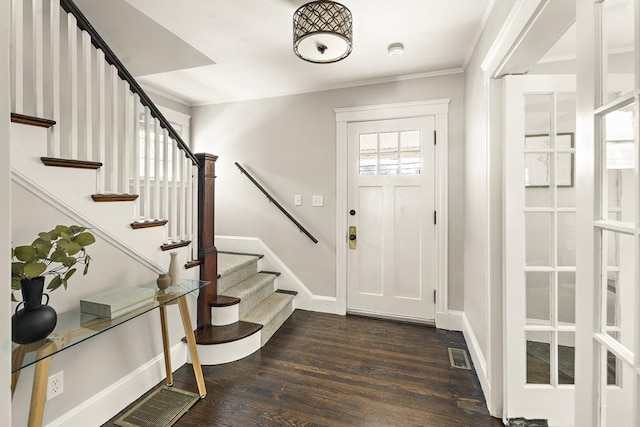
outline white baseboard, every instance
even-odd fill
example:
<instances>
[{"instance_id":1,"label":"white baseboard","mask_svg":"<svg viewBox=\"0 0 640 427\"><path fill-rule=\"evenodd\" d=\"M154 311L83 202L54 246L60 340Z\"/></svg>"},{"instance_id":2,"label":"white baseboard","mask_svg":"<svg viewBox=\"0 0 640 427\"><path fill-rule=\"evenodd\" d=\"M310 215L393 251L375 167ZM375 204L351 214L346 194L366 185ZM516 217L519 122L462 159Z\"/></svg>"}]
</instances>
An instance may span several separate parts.
<instances>
[{"instance_id":1,"label":"white baseboard","mask_svg":"<svg viewBox=\"0 0 640 427\"><path fill-rule=\"evenodd\" d=\"M312 311L329 313L334 314L344 314L344 311L340 312L336 297L319 296L312 293L306 286L286 265L260 238L254 237L216 235L215 240L216 248L220 251L241 252L265 255L260 261L261 268L270 271L277 271L281 273L277 280L279 288L298 292L294 300L294 309L303 309Z\"/></svg>"},{"instance_id":2,"label":"white baseboard","mask_svg":"<svg viewBox=\"0 0 640 427\"><path fill-rule=\"evenodd\" d=\"M462 331L480 383L485 399L488 408L492 408L492 393L490 380L488 374L487 363L479 345L472 327L465 313L462 311Z\"/></svg>"},{"instance_id":3,"label":"white baseboard","mask_svg":"<svg viewBox=\"0 0 640 427\"><path fill-rule=\"evenodd\" d=\"M100 426L106 422L166 377L164 365L164 355L160 354L127 375L58 418L46 425L46 427L79 427ZM181 342L171 347L172 370L174 371L186 363L187 357L187 345Z\"/></svg>"},{"instance_id":4,"label":"white baseboard","mask_svg":"<svg viewBox=\"0 0 640 427\"><path fill-rule=\"evenodd\" d=\"M463 317L464 313L461 311L453 310L449 310L445 313L441 312L435 312L435 321L437 329L442 329L454 331L463 331Z\"/></svg>"}]
</instances>

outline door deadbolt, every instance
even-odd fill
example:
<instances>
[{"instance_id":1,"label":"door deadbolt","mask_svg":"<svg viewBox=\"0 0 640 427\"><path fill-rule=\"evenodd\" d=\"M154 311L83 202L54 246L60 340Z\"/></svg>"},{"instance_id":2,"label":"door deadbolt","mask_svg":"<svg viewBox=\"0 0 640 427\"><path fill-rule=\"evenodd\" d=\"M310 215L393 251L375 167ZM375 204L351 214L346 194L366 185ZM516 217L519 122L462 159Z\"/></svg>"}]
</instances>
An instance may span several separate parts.
<instances>
[{"instance_id":1,"label":"door deadbolt","mask_svg":"<svg viewBox=\"0 0 640 427\"><path fill-rule=\"evenodd\" d=\"M356 249L357 235L355 226L349 226L349 232L348 236L349 240L349 248L352 249Z\"/></svg>"}]
</instances>

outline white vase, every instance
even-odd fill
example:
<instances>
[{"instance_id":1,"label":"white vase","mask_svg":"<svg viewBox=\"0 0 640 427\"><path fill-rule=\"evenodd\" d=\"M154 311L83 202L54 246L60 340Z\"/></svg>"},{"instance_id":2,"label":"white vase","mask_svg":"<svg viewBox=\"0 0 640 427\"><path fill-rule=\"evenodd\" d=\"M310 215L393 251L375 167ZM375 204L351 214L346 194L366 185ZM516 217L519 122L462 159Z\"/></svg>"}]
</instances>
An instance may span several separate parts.
<instances>
[{"instance_id":1,"label":"white vase","mask_svg":"<svg viewBox=\"0 0 640 427\"><path fill-rule=\"evenodd\" d=\"M169 268L169 275L171 278L171 286L179 284L181 282L180 273L180 268L177 255L177 252L170 252L171 258Z\"/></svg>"}]
</instances>

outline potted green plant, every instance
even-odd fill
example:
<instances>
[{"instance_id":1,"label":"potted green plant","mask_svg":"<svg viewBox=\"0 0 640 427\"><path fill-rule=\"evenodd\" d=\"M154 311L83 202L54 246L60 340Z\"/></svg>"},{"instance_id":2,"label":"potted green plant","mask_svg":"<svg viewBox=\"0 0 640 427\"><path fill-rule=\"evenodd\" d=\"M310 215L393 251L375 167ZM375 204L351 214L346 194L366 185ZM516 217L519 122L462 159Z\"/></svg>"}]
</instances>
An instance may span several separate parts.
<instances>
[{"instance_id":1,"label":"potted green plant","mask_svg":"<svg viewBox=\"0 0 640 427\"><path fill-rule=\"evenodd\" d=\"M22 295L22 302L16 307L16 311L12 318L12 330L14 342L21 344L37 341L47 336L55 327L57 316L52 307L48 306L48 294L46 304L42 304L45 275L54 276L46 288L51 291L55 290L62 286L66 289L70 278L74 275L80 265L84 265L82 274L87 274L91 259L85 248L95 242L95 236L84 227L74 225L70 226L58 225L51 231L38 233L38 237L29 245L12 247L12 300L16 301L14 292L21 291ZM23 303L25 308L19 309Z\"/></svg>"}]
</instances>

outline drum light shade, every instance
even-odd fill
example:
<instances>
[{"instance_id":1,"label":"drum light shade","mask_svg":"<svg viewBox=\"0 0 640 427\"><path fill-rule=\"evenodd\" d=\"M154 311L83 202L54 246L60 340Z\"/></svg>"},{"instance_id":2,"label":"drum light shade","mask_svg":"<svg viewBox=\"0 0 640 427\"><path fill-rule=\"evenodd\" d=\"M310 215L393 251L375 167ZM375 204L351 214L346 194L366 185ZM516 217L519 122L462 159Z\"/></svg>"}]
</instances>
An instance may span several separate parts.
<instances>
[{"instance_id":1,"label":"drum light shade","mask_svg":"<svg viewBox=\"0 0 640 427\"><path fill-rule=\"evenodd\" d=\"M315 63L331 63L339 61L347 57L352 52L352 15L348 8L336 2L323 0L309 2L297 9L293 16L293 46L295 54L303 60Z\"/></svg>"}]
</instances>

